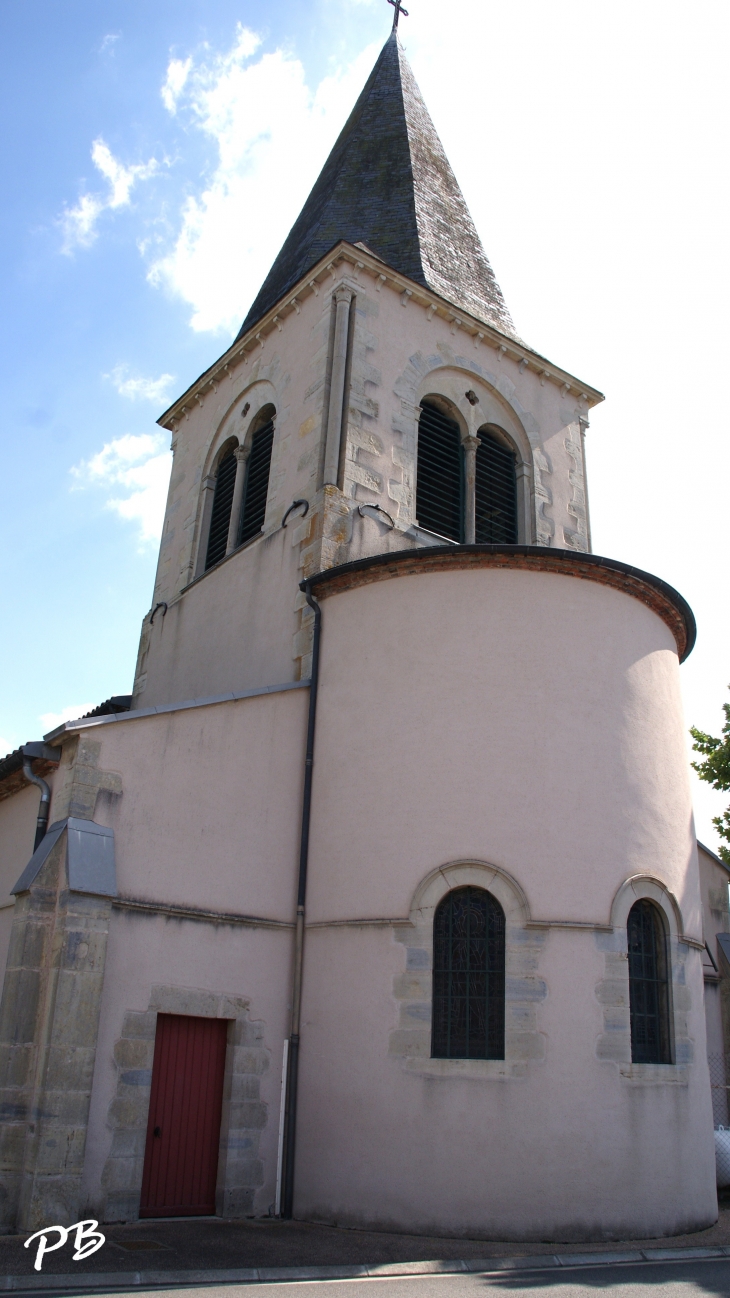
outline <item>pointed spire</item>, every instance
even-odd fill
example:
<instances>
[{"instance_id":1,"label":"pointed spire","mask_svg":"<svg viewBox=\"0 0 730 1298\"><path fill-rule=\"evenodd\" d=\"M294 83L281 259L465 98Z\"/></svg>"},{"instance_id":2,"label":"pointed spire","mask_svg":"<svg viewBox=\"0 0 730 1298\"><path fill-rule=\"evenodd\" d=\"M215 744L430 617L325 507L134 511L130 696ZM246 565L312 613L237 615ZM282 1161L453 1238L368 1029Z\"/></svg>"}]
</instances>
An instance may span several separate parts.
<instances>
[{"instance_id":1,"label":"pointed spire","mask_svg":"<svg viewBox=\"0 0 730 1298\"><path fill-rule=\"evenodd\" d=\"M515 328L467 207L394 29L325 165L246 318L238 337L245 333L340 240L363 243L392 268L501 331L514 336Z\"/></svg>"}]
</instances>

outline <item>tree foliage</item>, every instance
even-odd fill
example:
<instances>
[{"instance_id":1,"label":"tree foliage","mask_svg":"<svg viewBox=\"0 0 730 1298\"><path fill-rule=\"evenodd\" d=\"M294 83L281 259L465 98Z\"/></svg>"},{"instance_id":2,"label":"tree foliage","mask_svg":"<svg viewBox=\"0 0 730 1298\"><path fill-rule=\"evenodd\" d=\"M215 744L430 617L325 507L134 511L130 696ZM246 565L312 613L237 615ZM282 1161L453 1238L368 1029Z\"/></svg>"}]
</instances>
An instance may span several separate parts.
<instances>
[{"instance_id":1,"label":"tree foliage","mask_svg":"<svg viewBox=\"0 0 730 1298\"><path fill-rule=\"evenodd\" d=\"M722 738L716 738L694 727L689 730L694 740L693 750L703 756L705 760L691 763L701 779L719 791L730 792L730 702L723 705L725 721L722 731ZM730 843L730 807L721 815L713 818L713 824L717 827L720 837ZM719 854L726 864L730 865L730 848L723 845L719 850Z\"/></svg>"}]
</instances>

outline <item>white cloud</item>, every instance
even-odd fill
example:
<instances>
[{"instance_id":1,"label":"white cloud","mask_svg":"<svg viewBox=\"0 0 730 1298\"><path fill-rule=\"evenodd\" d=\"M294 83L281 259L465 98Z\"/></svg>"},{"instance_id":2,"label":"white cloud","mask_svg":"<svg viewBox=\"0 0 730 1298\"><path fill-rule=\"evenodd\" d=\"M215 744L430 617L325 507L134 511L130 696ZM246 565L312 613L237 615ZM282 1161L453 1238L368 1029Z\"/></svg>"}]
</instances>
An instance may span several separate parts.
<instances>
[{"instance_id":1,"label":"white cloud","mask_svg":"<svg viewBox=\"0 0 730 1298\"><path fill-rule=\"evenodd\" d=\"M59 712L48 712L40 715L39 719L46 733L67 722L77 720L93 709L97 705L88 702L77 705L72 705L63 709Z\"/></svg>"},{"instance_id":2,"label":"white cloud","mask_svg":"<svg viewBox=\"0 0 730 1298\"><path fill-rule=\"evenodd\" d=\"M173 250L153 264L148 274L152 283L166 287L193 307L191 326L196 330L230 330L237 327L265 276L360 91L374 60L376 49L368 46L351 66L324 79L314 91L308 87L302 62L279 50L251 61L260 44L258 35L239 25L232 49L215 57L206 51L199 62L191 61L174 106L186 108L193 123L216 143L217 165L203 192L188 197L182 209L180 230ZM171 81L172 60L162 97Z\"/></svg>"},{"instance_id":3,"label":"white cloud","mask_svg":"<svg viewBox=\"0 0 730 1298\"><path fill-rule=\"evenodd\" d=\"M164 373L157 378L147 378L140 376L130 375L126 365L117 365L110 374L103 376L111 381L119 394L133 400L141 399L150 401L158 405L168 401L171 384L174 382L174 376L168 373Z\"/></svg>"},{"instance_id":4,"label":"white cloud","mask_svg":"<svg viewBox=\"0 0 730 1298\"><path fill-rule=\"evenodd\" d=\"M94 456L71 469L77 488L101 488L111 493L106 501L106 508L115 511L120 517L137 525L141 543L158 542L161 533L172 459L163 434L127 434L108 443Z\"/></svg>"},{"instance_id":5,"label":"white cloud","mask_svg":"<svg viewBox=\"0 0 730 1298\"><path fill-rule=\"evenodd\" d=\"M188 58L184 61L177 59L172 59L168 66L166 80L161 89L161 97L166 108L173 116L176 112L177 103L181 95L192 66L192 59Z\"/></svg>"},{"instance_id":6,"label":"white cloud","mask_svg":"<svg viewBox=\"0 0 730 1298\"><path fill-rule=\"evenodd\" d=\"M3 737L0 737L0 759L14 751L18 745Z\"/></svg>"},{"instance_id":7,"label":"white cloud","mask_svg":"<svg viewBox=\"0 0 730 1298\"><path fill-rule=\"evenodd\" d=\"M101 42L99 49L100 54L106 53L108 50L112 49L121 36L120 31L115 33L109 33L104 36Z\"/></svg>"},{"instance_id":8,"label":"white cloud","mask_svg":"<svg viewBox=\"0 0 730 1298\"><path fill-rule=\"evenodd\" d=\"M75 247L89 247L97 236L97 221L104 210L115 210L129 205L131 192L135 184L156 174L158 165L154 157L144 164L137 164L127 167L116 159L103 139L98 138L93 142L91 154L94 165L108 183L108 194L83 194L75 207L65 209L60 219L64 235L63 251L69 255Z\"/></svg>"}]
</instances>

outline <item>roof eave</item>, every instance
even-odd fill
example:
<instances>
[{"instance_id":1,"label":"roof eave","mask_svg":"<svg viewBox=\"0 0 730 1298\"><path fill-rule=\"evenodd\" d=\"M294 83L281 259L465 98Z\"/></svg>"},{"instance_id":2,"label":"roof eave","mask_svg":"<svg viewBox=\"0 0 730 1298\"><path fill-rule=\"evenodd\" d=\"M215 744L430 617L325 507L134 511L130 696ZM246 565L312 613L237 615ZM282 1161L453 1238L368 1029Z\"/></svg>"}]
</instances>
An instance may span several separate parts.
<instances>
[{"instance_id":1,"label":"roof eave","mask_svg":"<svg viewBox=\"0 0 730 1298\"><path fill-rule=\"evenodd\" d=\"M590 408L605 400L603 393L552 362L524 343L392 268L380 258L341 239L243 335L238 338L157 420L159 425L173 431L176 424L189 415L195 404L201 405L210 389L217 390L217 383L232 377L232 367L246 361L253 351L264 344L267 335L282 328L282 320L299 310L303 299L320 291L323 279L330 275L334 278L335 266L345 261L351 264L356 274L369 273L381 288L386 286L399 293L408 293L408 299L463 329L478 345L485 343L507 357L532 368L544 382L549 381L564 389L566 397L571 391Z\"/></svg>"}]
</instances>

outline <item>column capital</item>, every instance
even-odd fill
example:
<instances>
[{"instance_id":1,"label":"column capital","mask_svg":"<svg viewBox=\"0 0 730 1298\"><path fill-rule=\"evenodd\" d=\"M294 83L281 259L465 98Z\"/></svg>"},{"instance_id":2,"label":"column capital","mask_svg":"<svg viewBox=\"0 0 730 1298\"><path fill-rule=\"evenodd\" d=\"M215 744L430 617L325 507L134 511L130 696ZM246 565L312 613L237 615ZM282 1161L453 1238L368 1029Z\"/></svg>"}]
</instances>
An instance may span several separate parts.
<instances>
[{"instance_id":1,"label":"column capital","mask_svg":"<svg viewBox=\"0 0 730 1298\"><path fill-rule=\"evenodd\" d=\"M246 446L240 443L235 449L233 453L238 463L245 463L249 456L251 448L250 444Z\"/></svg>"},{"instance_id":2,"label":"column capital","mask_svg":"<svg viewBox=\"0 0 730 1298\"><path fill-rule=\"evenodd\" d=\"M337 304L343 303L350 304L354 296L354 290L347 285L341 284L335 289L334 295L334 299Z\"/></svg>"}]
</instances>

